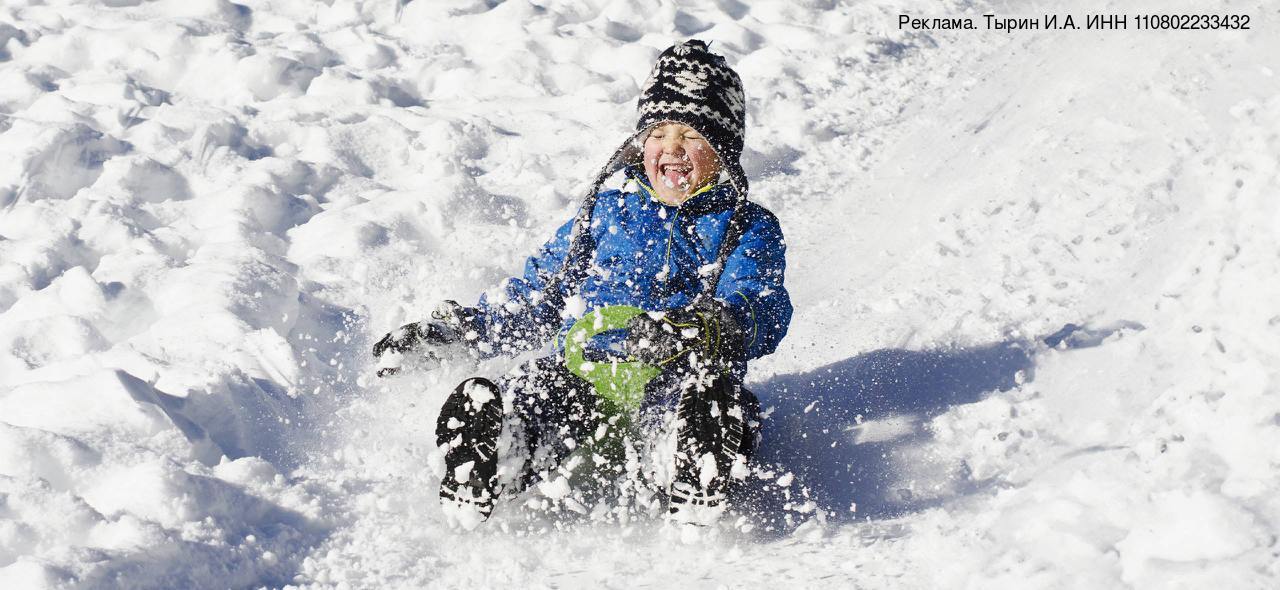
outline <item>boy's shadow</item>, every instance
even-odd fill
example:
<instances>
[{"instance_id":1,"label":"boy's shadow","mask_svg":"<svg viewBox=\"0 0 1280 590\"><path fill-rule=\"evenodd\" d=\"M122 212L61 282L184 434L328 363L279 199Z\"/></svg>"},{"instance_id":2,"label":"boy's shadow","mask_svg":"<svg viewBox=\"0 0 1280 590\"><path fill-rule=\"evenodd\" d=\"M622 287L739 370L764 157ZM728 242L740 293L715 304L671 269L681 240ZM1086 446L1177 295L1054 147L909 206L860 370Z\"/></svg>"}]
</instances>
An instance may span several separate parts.
<instances>
[{"instance_id":1,"label":"boy's shadow","mask_svg":"<svg viewBox=\"0 0 1280 590\"><path fill-rule=\"evenodd\" d=\"M847 522L855 518L881 518L920 509L942 500L919 497L902 487L893 462L896 453L931 437L923 423L956 405L977 402L993 392L1007 390L1033 378L1035 350L1045 345L1023 341L1008 341L975 347L919 351L895 349L875 350L801 374L782 375L748 387L758 396L765 411L762 442L753 460L754 465L779 467L771 479L752 477L735 492L736 505L745 506L764 525L763 536L786 533L814 513L796 513L794 507L806 501L798 491L805 486L829 523ZM1060 349L1095 346L1120 328L1141 329L1137 324L1123 323L1094 330L1070 324L1041 342ZM775 481L789 470L796 476L788 499ZM960 485L978 485L963 480Z\"/></svg>"},{"instance_id":2,"label":"boy's shadow","mask_svg":"<svg viewBox=\"0 0 1280 590\"><path fill-rule=\"evenodd\" d=\"M801 488L824 510L827 522L889 516L920 507L912 495L893 489L896 479L891 461L893 450L926 437L923 422L957 404L977 402L991 392L1009 389L1018 383L1019 370L1028 381L1034 365L1026 342L1004 342L981 347L917 351L886 348L836 362L802 374L784 375L750 386L764 409L763 438L752 462L763 467L776 466L776 476L764 481L753 475L737 492L777 535L809 517L807 513L794 513L786 522L780 521L792 507L805 503ZM796 475L787 499L775 481L789 471Z\"/></svg>"}]
</instances>

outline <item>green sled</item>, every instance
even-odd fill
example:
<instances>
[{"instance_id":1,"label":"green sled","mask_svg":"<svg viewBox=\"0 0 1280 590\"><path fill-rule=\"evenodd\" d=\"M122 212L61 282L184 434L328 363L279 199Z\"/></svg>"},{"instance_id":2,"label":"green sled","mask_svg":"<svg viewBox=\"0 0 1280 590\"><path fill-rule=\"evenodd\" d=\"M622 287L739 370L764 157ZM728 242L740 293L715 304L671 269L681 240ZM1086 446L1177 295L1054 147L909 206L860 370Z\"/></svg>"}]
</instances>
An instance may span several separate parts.
<instances>
[{"instance_id":1,"label":"green sled","mask_svg":"<svg viewBox=\"0 0 1280 590\"><path fill-rule=\"evenodd\" d=\"M627 439L634 435L633 418L643 399L646 384L660 373L660 369L637 361L614 360L594 362L585 358L584 347L596 336L607 331L625 329L628 321L645 311L631 306L607 306L592 311L576 322L566 334L564 352L566 367L573 373L590 383L601 400L600 408L604 415L600 429L583 441L565 462L571 487L582 490L589 496L596 496L625 473L620 470L625 462Z\"/></svg>"},{"instance_id":2,"label":"green sled","mask_svg":"<svg viewBox=\"0 0 1280 590\"><path fill-rule=\"evenodd\" d=\"M572 372L592 384L597 393L605 402L604 406L608 413L624 412L629 414L638 409L643 399L646 384L660 373L660 369L637 361L609 361L593 362L585 359L584 347L593 337L610 330L625 329L629 319L646 312L639 308L631 306L607 306L592 311L579 320L571 327L566 336L564 350L566 366Z\"/></svg>"}]
</instances>

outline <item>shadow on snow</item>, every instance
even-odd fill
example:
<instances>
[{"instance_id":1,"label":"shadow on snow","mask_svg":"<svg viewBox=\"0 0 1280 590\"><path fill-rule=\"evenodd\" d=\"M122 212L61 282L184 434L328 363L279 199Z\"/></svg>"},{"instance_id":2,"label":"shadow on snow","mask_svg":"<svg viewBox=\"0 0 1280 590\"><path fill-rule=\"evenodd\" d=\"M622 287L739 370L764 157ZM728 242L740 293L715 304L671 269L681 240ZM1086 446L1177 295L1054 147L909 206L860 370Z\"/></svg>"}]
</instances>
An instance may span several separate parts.
<instances>
[{"instance_id":1,"label":"shadow on snow","mask_svg":"<svg viewBox=\"0 0 1280 590\"><path fill-rule=\"evenodd\" d=\"M1008 390L1033 378L1035 352L1047 346L1062 349L1096 346L1121 328L1141 329L1141 325L1125 322L1103 328L1086 328L1070 324L1039 342L1007 341L982 346L921 351L882 348L803 373L784 375L751 386L766 411L762 443L752 462L763 467L777 466L775 477L764 479L753 476L735 492L736 503L764 520L765 536L784 534L809 516L795 513L794 507L806 501L797 492L804 486L830 523L848 522L856 518L885 518L931 506L948 498L920 497L904 487L894 457L931 439L926 421L958 405L978 402L994 392ZM951 495L975 491L982 483L968 481L962 469L953 477L962 480ZM797 475L792 486L778 486L775 479L789 471ZM786 497L783 488L790 488L791 498Z\"/></svg>"}]
</instances>

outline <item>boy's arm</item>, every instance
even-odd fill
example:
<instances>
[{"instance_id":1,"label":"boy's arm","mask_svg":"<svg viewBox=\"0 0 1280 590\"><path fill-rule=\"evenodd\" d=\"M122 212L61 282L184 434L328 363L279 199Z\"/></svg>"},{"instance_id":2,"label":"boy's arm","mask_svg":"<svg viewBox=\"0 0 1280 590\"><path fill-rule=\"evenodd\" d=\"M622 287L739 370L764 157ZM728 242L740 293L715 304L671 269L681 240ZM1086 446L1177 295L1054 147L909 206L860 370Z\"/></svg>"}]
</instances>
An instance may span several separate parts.
<instances>
[{"instance_id":1,"label":"boy's arm","mask_svg":"<svg viewBox=\"0 0 1280 590\"><path fill-rule=\"evenodd\" d=\"M757 209L736 247L727 260L716 291L716 299L724 302L742 330L745 359L755 359L773 352L786 333L792 314L792 308L788 293L784 286L785 256L785 245L778 221L772 214L762 209Z\"/></svg>"},{"instance_id":2,"label":"boy's arm","mask_svg":"<svg viewBox=\"0 0 1280 590\"><path fill-rule=\"evenodd\" d=\"M571 218L557 230L554 236L541 247L536 254L527 259L523 276L509 278L482 295L475 309L476 348L485 356L512 354L540 347L560 326L561 297L547 297L544 290L548 281L563 265L568 248L568 241L574 222Z\"/></svg>"}]
</instances>

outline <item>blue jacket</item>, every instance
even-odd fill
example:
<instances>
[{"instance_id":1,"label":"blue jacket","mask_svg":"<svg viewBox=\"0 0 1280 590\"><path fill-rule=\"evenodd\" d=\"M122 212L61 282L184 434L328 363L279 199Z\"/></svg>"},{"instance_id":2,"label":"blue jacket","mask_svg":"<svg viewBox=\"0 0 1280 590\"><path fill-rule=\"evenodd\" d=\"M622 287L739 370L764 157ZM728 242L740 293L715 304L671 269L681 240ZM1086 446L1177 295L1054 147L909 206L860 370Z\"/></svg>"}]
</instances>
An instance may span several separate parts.
<instances>
[{"instance_id":1,"label":"blue jacket","mask_svg":"<svg viewBox=\"0 0 1280 590\"><path fill-rule=\"evenodd\" d=\"M508 279L480 298L476 319L482 350L488 354L513 353L541 346L558 327L557 348L562 348L563 335L578 318L596 308L613 305L629 305L655 312L689 305L702 288L697 270L714 262L737 196L727 182L691 198L678 207L667 206L656 199L643 172L630 167L626 186L637 185L637 191L608 190L599 194L594 207L591 232L596 244L593 263L578 292L578 298L568 298L569 303L558 309L549 306L542 290L565 261L573 219L561 226L551 240L527 260L523 276ZM761 205L745 201L745 231L726 263L714 295L727 306L743 331L746 357L735 364L734 373L739 379L745 372L745 361L772 353L786 333L793 310L784 284L785 246L777 218Z\"/></svg>"}]
</instances>

